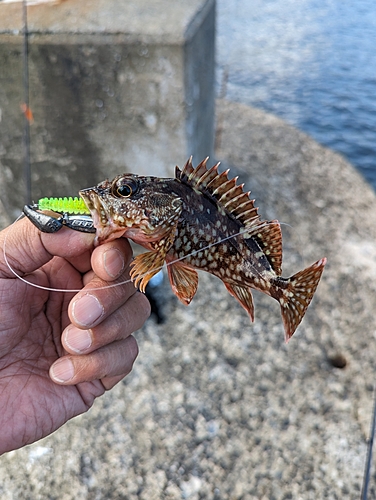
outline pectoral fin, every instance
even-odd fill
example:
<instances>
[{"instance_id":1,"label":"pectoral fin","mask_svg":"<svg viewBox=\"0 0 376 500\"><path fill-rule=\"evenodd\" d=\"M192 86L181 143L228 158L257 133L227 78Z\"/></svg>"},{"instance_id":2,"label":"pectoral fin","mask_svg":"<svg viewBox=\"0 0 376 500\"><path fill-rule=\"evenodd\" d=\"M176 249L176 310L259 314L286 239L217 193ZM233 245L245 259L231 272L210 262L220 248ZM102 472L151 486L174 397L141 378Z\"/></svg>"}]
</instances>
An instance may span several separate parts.
<instances>
[{"instance_id":1,"label":"pectoral fin","mask_svg":"<svg viewBox=\"0 0 376 500\"><path fill-rule=\"evenodd\" d=\"M155 241L149 241L148 248L152 248L153 250L137 256L131 264L130 276L136 287L140 288L140 291L144 292L149 281L154 275L160 271L164 264L166 258L166 254L174 241L175 235L175 229L177 224L177 220L174 226L170 227L164 238L158 239Z\"/></svg>"},{"instance_id":2,"label":"pectoral fin","mask_svg":"<svg viewBox=\"0 0 376 500\"><path fill-rule=\"evenodd\" d=\"M253 300L250 288L246 287L242 287L237 285L231 285L227 283L224 283L229 293L239 301L242 306L248 313L252 322L254 321L254 309Z\"/></svg>"},{"instance_id":3,"label":"pectoral fin","mask_svg":"<svg viewBox=\"0 0 376 500\"><path fill-rule=\"evenodd\" d=\"M165 258L164 253L156 252L147 252L137 256L136 257L131 264L131 269L130 274L131 280L135 283L133 284L141 290L139 291L145 292L146 287L150 279L156 274L160 271L163 266Z\"/></svg>"},{"instance_id":4,"label":"pectoral fin","mask_svg":"<svg viewBox=\"0 0 376 500\"><path fill-rule=\"evenodd\" d=\"M197 290L198 282L198 273L194 270L183 266L180 262L176 262L167 266L169 279L171 284L172 289L175 294L183 304L188 305L191 301L195 294Z\"/></svg>"}]
</instances>

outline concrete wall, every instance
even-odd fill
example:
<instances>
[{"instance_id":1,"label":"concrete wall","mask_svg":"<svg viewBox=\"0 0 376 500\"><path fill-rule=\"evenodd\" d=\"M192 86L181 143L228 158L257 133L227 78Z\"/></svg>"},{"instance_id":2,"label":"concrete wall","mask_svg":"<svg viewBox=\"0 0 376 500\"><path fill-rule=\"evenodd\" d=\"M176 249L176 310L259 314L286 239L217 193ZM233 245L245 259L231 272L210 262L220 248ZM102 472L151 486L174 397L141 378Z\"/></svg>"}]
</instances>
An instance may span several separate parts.
<instances>
[{"instance_id":1,"label":"concrete wall","mask_svg":"<svg viewBox=\"0 0 376 500\"><path fill-rule=\"evenodd\" d=\"M34 118L31 130L32 197L75 195L79 189L126 171L171 177L175 164L181 165L191 153L197 162L213 152L214 109L214 36L215 0L176 1L160 0L135 0L124 2L113 0L96 0L88 1L66 0L57 4L44 4L28 7L29 39L30 105ZM22 207L24 198L23 136L23 117L19 104L23 102L22 21L21 3L0 4L0 199L12 217Z\"/></svg>"}]
</instances>

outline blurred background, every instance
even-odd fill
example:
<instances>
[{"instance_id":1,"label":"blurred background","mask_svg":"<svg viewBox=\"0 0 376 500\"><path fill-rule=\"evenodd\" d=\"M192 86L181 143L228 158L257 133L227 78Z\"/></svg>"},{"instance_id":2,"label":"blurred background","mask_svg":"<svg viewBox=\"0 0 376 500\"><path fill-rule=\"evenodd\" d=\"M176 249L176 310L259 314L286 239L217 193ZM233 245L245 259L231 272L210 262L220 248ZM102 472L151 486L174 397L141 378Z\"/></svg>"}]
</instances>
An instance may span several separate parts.
<instances>
[{"instance_id":1,"label":"blurred background","mask_svg":"<svg viewBox=\"0 0 376 500\"><path fill-rule=\"evenodd\" d=\"M217 92L230 99L260 108L275 114L309 134L320 143L342 153L376 189L376 8L373 0L360 0L356 2L329 0L324 2L317 0L217 0Z\"/></svg>"}]
</instances>

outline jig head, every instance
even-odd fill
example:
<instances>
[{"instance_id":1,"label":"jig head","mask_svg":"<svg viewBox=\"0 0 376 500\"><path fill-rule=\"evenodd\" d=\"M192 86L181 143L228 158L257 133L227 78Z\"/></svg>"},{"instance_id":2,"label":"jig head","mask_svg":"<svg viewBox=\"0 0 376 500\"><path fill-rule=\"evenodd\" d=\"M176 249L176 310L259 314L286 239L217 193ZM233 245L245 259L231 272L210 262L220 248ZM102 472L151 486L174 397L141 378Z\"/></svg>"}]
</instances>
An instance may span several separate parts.
<instances>
[{"instance_id":1,"label":"jig head","mask_svg":"<svg viewBox=\"0 0 376 500\"><path fill-rule=\"evenodd\" d=\"M33 205L25 205L23 211L27 218L41 231L47 233L54 233L58 231L64 226L77 231L91 233L95 233L96 229L93 225L93 221L87 208L83 201L78 198L43 198ZM57 217L41 212L41 210L47 210L56 213Z\"/></svg>"}]
</instances>

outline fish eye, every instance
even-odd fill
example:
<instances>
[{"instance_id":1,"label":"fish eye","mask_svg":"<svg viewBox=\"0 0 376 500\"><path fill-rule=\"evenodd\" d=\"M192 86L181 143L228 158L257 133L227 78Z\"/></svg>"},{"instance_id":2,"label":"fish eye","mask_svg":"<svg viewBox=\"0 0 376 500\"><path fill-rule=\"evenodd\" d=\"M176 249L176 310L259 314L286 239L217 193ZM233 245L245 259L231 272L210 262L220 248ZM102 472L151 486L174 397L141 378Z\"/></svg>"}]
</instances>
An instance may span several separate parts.
<instances>
[{"instance_id":1,"label":"fish eye","mask_svg":"<svg viewBox=\"0 0 376 500\"><path fill-rule=\"evenodd\" d=\"M137 191L138 187L138 183L133 179L119 179L114 182L111 189L112 195L118 198L128 198L133 195Z\"/></svg>"}]
</instances>

